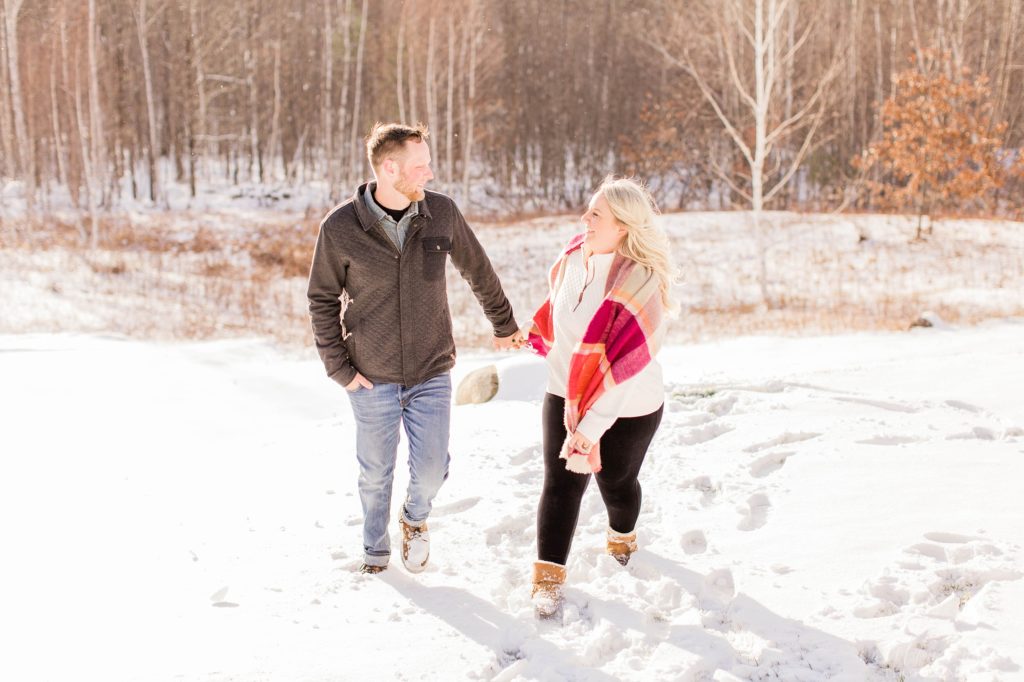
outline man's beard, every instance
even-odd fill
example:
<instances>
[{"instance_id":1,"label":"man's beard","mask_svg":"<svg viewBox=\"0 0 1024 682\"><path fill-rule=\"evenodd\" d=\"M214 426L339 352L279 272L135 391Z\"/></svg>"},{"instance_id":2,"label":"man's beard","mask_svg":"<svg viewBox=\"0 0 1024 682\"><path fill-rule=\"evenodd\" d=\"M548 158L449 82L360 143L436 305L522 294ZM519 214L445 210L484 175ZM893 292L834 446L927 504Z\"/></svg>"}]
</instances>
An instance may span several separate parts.
<instances>
[{"instance_id":1,"label":"man's beard","mask_svg":"<svg viewBox=\"0 0 1024 682\"><path fill-rule=\"evenodd\" d=\"M395 189L400 193L405 196L411 201L419 201L425 199L425 192L408 179L404 174L400 174L399 178L395 183Z\"/></svg>"}]
</instances>

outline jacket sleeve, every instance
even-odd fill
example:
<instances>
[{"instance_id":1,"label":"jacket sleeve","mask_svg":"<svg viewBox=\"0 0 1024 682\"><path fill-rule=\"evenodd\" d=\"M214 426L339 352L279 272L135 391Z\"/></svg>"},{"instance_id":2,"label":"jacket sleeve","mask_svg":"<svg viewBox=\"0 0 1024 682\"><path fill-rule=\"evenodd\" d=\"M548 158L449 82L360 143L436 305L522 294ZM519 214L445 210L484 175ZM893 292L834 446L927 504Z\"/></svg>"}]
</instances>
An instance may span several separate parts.
<instances>
[{"instance_id":1,"label":"jacket sleeve","mask_svg":"<svg viewBox=\"0 0 1024 682\"><path fill-rule=\"evenodd\" d=\"M584 415L577 428L578 431L593 443L598 442L604 434L620 416L635 391L637 382L632 378L606 390Z\"/></svg>"},{"instance_id":2,"label":"jacket sleeve","mask_svg":"<svg viewBox=\"0 0 1024 682\"><path fill-rule=\"evenodd\" d=\"M452 262L469 285L494 329L494 335L499 338L504 338L515 334L519 329L510 303L505 295L498 277L486 253L459 210L453 203L453 241L451 254Z\"/></svg>"},{"instance_id":3,"label":"jacket sleeve","mask_svg":"<svg viewBox=\"0 0 1024 682\"><path fill-rule=\"evenodd\" d=\"M312 262L307 292L311 320L315 344L329 377L344 387L351 383L357 371L350 361L343 334L342 317L343 313L341 300L346 280L347 267L341 251L331 236L326 220L321 224Z\"/></svg>"}]
</instances>

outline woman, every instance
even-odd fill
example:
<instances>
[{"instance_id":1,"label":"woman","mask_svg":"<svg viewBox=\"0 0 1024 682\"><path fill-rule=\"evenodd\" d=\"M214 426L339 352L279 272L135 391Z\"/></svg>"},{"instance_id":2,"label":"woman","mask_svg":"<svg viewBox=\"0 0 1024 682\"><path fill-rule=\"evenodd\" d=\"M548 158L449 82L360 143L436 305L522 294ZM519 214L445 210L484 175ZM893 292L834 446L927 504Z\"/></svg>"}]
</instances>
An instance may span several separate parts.
<instances>
[{"instance_id":1,"label":"woman","mask_svg":"<svg viewBox=\"0 0 1024 682\"><path fill-rule=\"evenodd\" d=\"M662 417L664 390L661 367L654 359L664 337L666 313L673 308L669 292L675 275L666 234L654 224L656 208L648 191L634 180L608 178L595 192L582 219L587 231L573 238L550 272L550 294L534 317L527 342L548 361L548 385L543 407L544 484L538 511L538 559L533 570L533 601L538 616L549 617L560 607L567 560L584 492L593 472L608 512L607 550L624 566L637 548L635 526L642 501L638 473Z\"/></svg>"}]
</instances>

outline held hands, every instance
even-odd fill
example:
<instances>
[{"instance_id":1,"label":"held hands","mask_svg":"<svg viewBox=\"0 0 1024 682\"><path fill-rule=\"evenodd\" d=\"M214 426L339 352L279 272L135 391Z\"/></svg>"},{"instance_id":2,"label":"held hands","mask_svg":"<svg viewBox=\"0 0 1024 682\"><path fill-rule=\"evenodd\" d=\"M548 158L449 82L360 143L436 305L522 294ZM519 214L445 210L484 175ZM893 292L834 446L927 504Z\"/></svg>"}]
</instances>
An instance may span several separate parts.
<instances>
[{"instance_id":1,"label":"held hands","mask_svg":"<svg viewBox=\"0 0 1024 682\"><path fill-rule=\"evenodd\" d=\"M512 336L502 338L496 337L493 340L494 349L504 351L513 350L517 350L525 346L526 340L521 331L516 331Z\"/></svg>"},{"instance_id":2,"label":"held hands","mask_svg":"<svg viewBox=\"0 0 1024 682\"><path fill-rule=\"evenodd\" d=\"M373 384L358 372L357 372L354 378L345 388L348 392L354 392L360 388L371 389L373 388Z\"/></svg>"},{"instance_id":3,"label":"held hands","mask_svg":"<svg viewBox=\"0 0 1024 682\"><path fill-rule=\"evenodd\" d=\"M570 438L570 448L585 454L589 453L593 445L593 443L585 436L578 431L575 431Z\"/></svg>"}]
</instances>

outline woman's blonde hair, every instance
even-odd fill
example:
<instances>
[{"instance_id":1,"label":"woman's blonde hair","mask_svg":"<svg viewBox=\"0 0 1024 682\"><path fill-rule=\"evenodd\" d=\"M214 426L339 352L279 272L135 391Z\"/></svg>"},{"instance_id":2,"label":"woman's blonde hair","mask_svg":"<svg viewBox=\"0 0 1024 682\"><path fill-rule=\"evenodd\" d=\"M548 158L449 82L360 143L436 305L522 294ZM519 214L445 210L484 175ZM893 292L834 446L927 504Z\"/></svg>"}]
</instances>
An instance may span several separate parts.
<instances>
[{"instance_id":1,"label":"woman's blonde hair","mask_svg":"<svg viewBox=\"0 0 1024 682\"><path fill-rule=\"evenodd\" d=\"M620 253L647 268L658 278L662 301L667 311L674 312L678 309L671 293L671 288L678 280L678 273L673 260L668 236L664 230L655 223L655 216L659 213L651 193L638 181L631 178L618 178L608 175L594 194L603 195L615 219L626 228L626 234L617 249Z\"/></svg>"}]
</instances>

